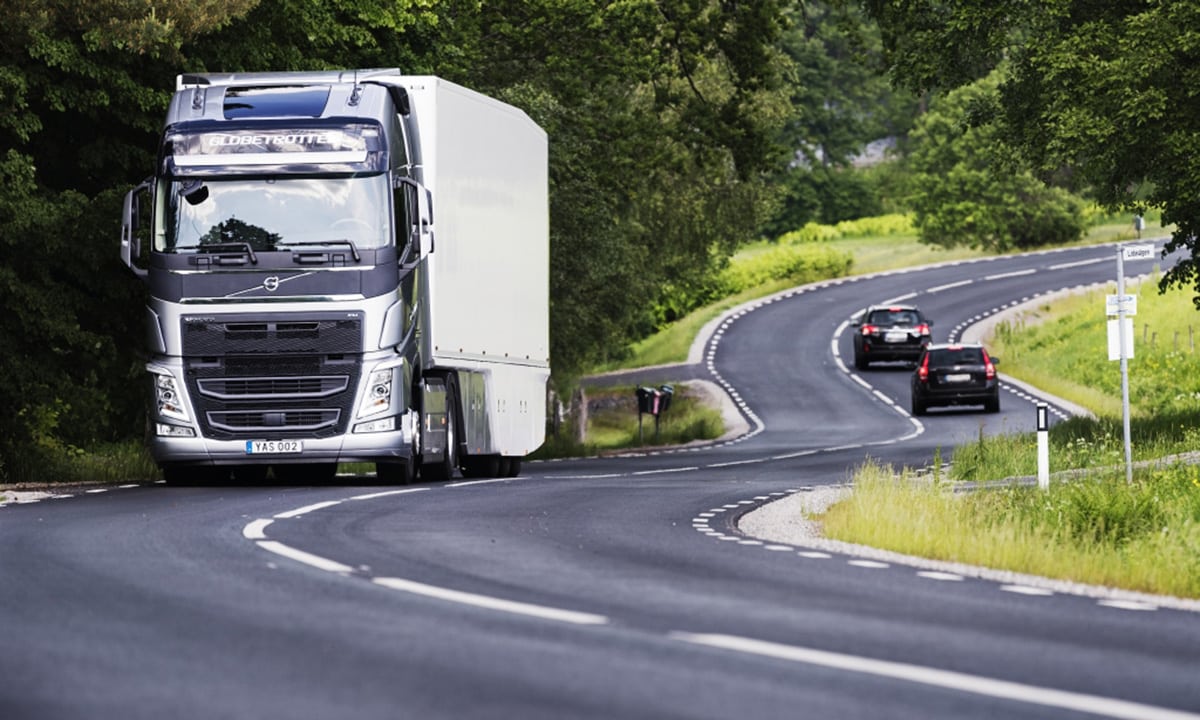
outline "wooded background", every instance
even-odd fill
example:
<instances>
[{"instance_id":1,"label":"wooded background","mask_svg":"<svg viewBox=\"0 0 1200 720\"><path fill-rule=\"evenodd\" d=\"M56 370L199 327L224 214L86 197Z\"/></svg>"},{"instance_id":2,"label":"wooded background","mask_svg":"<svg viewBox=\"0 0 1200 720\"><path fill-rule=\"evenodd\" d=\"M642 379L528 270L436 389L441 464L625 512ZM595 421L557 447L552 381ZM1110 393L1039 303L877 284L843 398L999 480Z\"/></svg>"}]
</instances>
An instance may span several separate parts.
<instances>
[{"instance_id":1,"label":"wooded background","mask_svg":"<svg viewBox=\"0 0 1200 720\"><path fill-rule=\"evenodd\" d=\"M124 193L151 172L164 113L178 73L397 67L407 74L435 74L520 106L548 132L551 150L551 356L555 383L567 382L708 299L706 289L734 251L748 241L776 237L812 221L833 222L888 212L912 212L924 241L1006 250L1078 238L1088 205L1135 211L1155 206L1180 229L1174 242L1191 249L1200 210L1197 177L1200 15L1194 3L979 0L948 2L729 0L88 0L0 0L0 476L22 477L43 458L142 435L142 286L119 262L120 209ZM867 143L882 138L897 147L891 161L863 171L855 162ZM1196 285L1195 257L1174 269L1164 282Z\"/></svg>"}]
</instances>

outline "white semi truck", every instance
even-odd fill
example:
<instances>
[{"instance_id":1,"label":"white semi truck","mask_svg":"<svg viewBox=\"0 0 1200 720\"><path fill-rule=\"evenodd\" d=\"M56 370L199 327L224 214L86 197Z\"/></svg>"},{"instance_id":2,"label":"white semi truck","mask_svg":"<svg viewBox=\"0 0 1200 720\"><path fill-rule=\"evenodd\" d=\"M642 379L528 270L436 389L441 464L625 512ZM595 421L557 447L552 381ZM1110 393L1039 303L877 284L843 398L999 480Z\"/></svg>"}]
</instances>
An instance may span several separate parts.
<instances>
[{"instance_id":1,"label":"white semi truck","mask_svg":"<svg viewBox=\"0 0 1200 720\"><path fill-rule=\"evenodd\" d=\"M545 386L549 375L548 304L548 167L546 134L519 109L433 76L404 76L396 69L315 72L181 75L168 112L154 175L126 196L121 244L122 260L149 287L146 314L149 386L147 443L168 482L259 481L269 473L288 481L318 481L332 476L339 463L373 463L381 481L446 480L457 470L469 477L515 476L523 458L545 440Z\"/></svg>"}]
</instances>

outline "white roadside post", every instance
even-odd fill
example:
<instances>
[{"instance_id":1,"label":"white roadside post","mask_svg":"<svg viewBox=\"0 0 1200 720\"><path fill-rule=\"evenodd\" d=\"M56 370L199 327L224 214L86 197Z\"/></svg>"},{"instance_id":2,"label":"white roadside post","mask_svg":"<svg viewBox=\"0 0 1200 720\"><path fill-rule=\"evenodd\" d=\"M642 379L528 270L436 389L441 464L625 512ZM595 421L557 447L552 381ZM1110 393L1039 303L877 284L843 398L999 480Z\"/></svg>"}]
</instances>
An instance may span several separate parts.
<instances>
[{"instance_id":1,"label":"white roadside post","mask_svg":"<svg viewBox=\"0 0 1200 720\"><path fill-rule=\"evenodd\" d=\"M1037 463L1038 485L1041 490L1048 490L1049 486L1048 416L1048 406L1040 402L1037 406Z\"/></svg>"},{"instance_id":2,"label":"white roadside post","mask_svg":"<svg viewBox=\"0 0 1200 720\"><path fill-rule=\"evenodd\" d=\"M1124 260L1140 260L1152 258L1154 253L1154 245L1131 245L1129 246L1118 246L1117 259L1118 283L1116 301L1117 353L1120 363L1123 421L1123 439L1127 482L1132 482L1132 473L1130 416L1128 376L1128 358L1132 356L1132 326L1127 327L1127 318L1136 314L1136 296L1130 297L1125 295ZM1113 358L1111 338L1112 334L1110 321L1110 360ZM1109 296L1108 304L1111 315L1112 297Z\"/></svg>"}]
</instances>

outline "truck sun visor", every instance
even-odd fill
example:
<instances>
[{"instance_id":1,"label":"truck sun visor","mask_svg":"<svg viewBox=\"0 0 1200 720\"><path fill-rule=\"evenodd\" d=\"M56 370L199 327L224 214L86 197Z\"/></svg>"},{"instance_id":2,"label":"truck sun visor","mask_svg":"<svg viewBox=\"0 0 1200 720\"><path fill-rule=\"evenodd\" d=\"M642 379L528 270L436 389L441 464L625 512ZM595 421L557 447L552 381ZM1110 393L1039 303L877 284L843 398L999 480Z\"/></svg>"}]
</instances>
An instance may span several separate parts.
<instances>
[{"instance_id":1,"label":"truck sun visor","mask_svg":"<svg viewBox=\"0 0 1200 720\"><path fill-rule=\"evenodd\" d=\"M261 129L210 129L170 133L167 138L166 152L177 168L233 168L238 166L337 165L378 165L383 159L379 128L369 125L352 125L336 127Z\"/></svg>"}]
</instances>

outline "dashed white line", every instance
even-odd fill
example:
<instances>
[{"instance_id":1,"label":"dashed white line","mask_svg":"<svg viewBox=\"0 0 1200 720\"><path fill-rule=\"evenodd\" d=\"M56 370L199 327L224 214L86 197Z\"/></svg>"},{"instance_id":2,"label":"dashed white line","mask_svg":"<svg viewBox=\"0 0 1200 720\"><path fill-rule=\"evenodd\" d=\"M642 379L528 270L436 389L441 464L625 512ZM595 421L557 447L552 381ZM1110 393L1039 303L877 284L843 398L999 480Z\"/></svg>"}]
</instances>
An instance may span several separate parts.
<instances>
[{"instance_id":1,"label":"dashed white line","mask_svg":"<svg viewBox=\"0 0 1200 720\"><path fill-rule=\"evenodd\" d=\"M932 571L920 571L916 575L929 579L940 581L958 582L964 580L963 576L951 573Z\"/></svg>"},{"instance_id":2,"label":"dashed white line","mask_svg":"<svg viewBox=\"0 0 1200 720\"><path fill-rule=\"evenodd\" d=\"M287 519L297 517L312 512L341 504L341 500L335 501L328 501L314 504L278 514L274 516L277 519Z\"/></svg>"},{"instance_id":3,"label":"dashed white line","mask_svg":"<svg viewBox=\"0 0 1200 720\"><path fill-rule=\"evenodd\" d=\"M954 288L968 286L974 283L974 280L964 280L961 281L933 287L927 289L926 292L931 294Z\"/></svg>"},{"instance_id":4,"label":"dashed white line","mask_svg":"<svg viewBox=\"0 0 1200 720\"><path fill-rule=\"evenodd\" d=\"M342 574L348 574L353 572L353 568L334 561L299 550L275 541L264 540L256 542L260 548L320 570Z\"/></svg>"},{"instance_id":5,"label":"dashed white line","mask_svg":"<svg viewBox=\"0 0 1200 720\"><path fill-rule=\"evenodd\" d=\"M1036 268L1029 269L991 275L984 277L984 281L989 281L1015 277L1025 276L1038 273Z\"/></svg>"},{"instance_id":6,"label":"dashed white line","mask_svg":"<svg viewBox=\"0 0 1200 720\"><path fill-rule=\"evenodd\" d=\"M1059 270L1085 266L1107 262L1111 262L1112 258L1094 258L1096 259L1085 260L1058 264L1049 266L1048 270Z\"/></svg>"},{"instance_id":7,"label":"dashed white line","mask_svg":"<svg viewBox=\"0 0 1200 720\"><path fill-rule=\"evenodd\" d=\"M853 655L728 635L675 632L670 635L682 642L748 654L893 679L1014 702L1131 720L1197 720L1200 716L1192 713L1100 696L1059 690L912 664L880 660Z\"/></svg>"},{"instance_id":8,"label":"dashed white line","mask_svg":"<svg viewBox=\"0 0 1200 720\"><path fill-rule=\"evenodd\" d=\"M1012 593L1033 596L1051 596L1055 593L1053 591L1041 588L1029 586L1015 585L1004 585L999 590Z\"/></svg>"},{"instance_id":9,"label":"dashed white line","mask_svg":"<svg viewBox=\"0 0 1200 720\"><path fill-rule=\"evenodd\" d=\"M387 588L460 604L548 620L580 625L602 625L610 622L606 616L508 600L428 585L400 578L385 578L373 578L374 583Z\"/></svg>"},{"instance_id":10,"label":"dashed white line","mask_svg":"<svg viewBox=\"0 0 1200 720\"><path fill-rule=\"evenodd\" d=\"M885 569L891 566L887 563L862 559L854 559L847 562L850 565L870 569Z\"/></svg>"}]
</instances>

